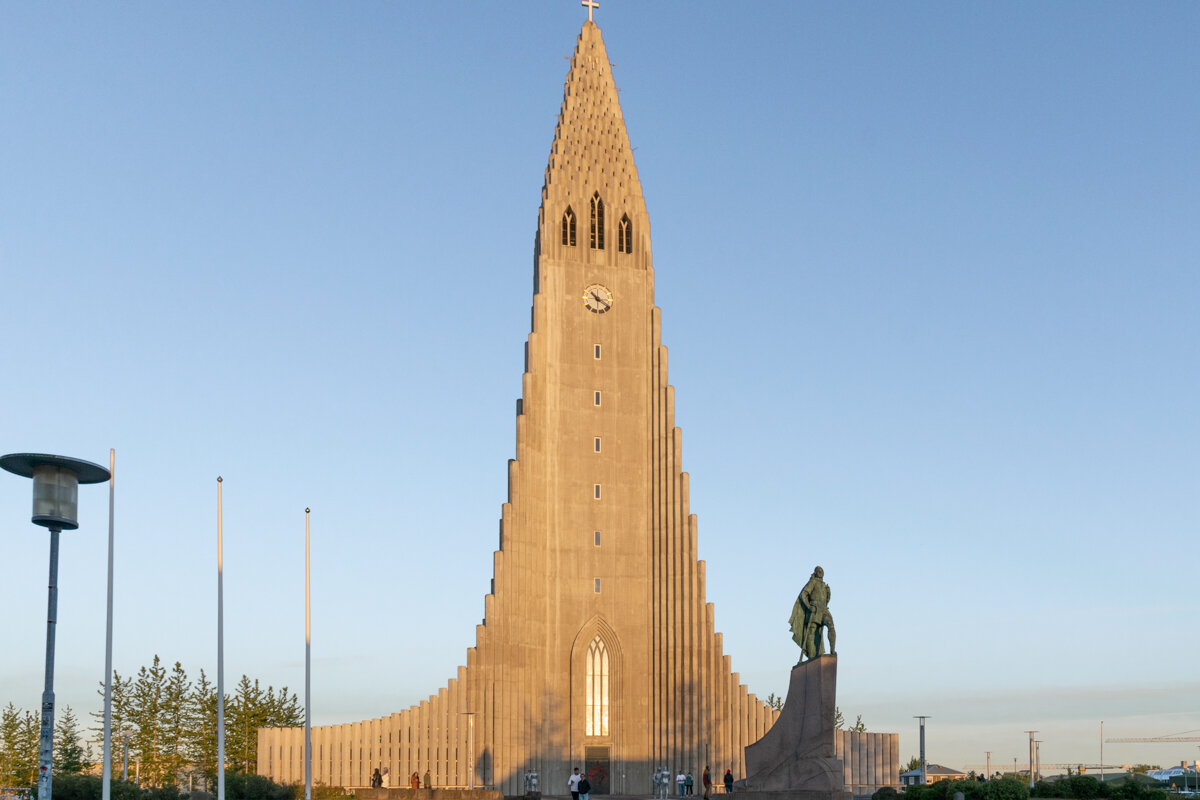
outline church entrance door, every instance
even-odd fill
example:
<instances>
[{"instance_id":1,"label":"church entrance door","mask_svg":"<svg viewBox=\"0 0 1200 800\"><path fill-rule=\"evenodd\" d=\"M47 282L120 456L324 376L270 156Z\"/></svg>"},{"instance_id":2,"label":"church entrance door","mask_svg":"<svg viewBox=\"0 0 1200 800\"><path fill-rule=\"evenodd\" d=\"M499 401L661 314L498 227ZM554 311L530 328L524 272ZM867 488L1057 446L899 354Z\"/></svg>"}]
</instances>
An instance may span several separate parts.
<instances>
[{"instance_id":1,"label":"church entrance door","mask_svg":"<svg viewBox=\"0 0 1200 800\"><path fill-rule=\"evenodd\" d=\"M606 746L586 746L585 751L585 773L591 786L591 794L606 795L610 793L610 748Z\"/></svg>"}]
</instances>

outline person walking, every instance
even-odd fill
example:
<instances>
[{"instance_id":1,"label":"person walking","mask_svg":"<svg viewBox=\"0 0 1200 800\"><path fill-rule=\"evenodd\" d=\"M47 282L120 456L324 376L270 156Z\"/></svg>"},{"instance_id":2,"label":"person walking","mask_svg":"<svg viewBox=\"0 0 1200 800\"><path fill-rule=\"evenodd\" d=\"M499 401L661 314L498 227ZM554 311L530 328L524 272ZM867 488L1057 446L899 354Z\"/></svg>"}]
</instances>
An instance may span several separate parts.
<instances>
[{"instance_id":1,"label":"person walking","mask_svg":"<svg viewBox=\"0 0 1200 800\"><path fill-rule=\"evenodd\" d=\"M579 785L582 779L582 777L579 772L579 768L575 767L572 775L568 777L567 786L573 800L579 800Z\"/></svg>"},{"instance_id":2,"label":"person walking","mask_svg":"<svg viewBox=\"0 0 1200 800\"><path fill-rule=\"evenodd\" d=\"M692 773L691 774L690 770L686 773L685 784L686 795L690 796L694 795L694 781Z\"/></svg>"},{"instance_id":3,"label":"person walking","mask_svg":"<svg viewBox=\"0 0 1200 800\"><path fill-rule=\"evenodd\" d=\"M582 776L578 784L578 792L579 800L588 800L591 789L591 785L586 776Z\"/></svg>"},{"instance_id":4,"label":"person walking","mask_svg":"<svg viewBox=\"0 0 1200 800\"><path fill-rule=\"evenodd\" d=\"M428 767L423 776L423 788L428 789L432 788L431 785L431 775Z\"/></svg>"},{"instance_id":5,"label":"person walking","mask_svg":"<svg viewBox=\"0 0 1200 800\"><path fill-rule=\"evenodd\" d=\"M709 800L711 785L712 784L710 771L708 766L706 765L702 774L703 796L705 800Z\"/></svg>"},{"instance_id":6,"label":"person walking","mask_svg":"<svg viewBox=\"0 0 1200 800\"><path fill-rule=\"evenodd\" d=\"M733 792L733 785L734 781L731 770L727 769L723 779L726 793L728 794Z\"/></svg>"},{"instance_id":7,"label":"person walking","mask_svg":"<svg viewBox=\"0 0 1200 800\"><path fill-rule=\"evenodd\" d=\"M682 798L685 794L685 789L686 777L683 771L681 770L677 774L676 781L678 789L678 796Z\"/></svg>"}]
</instances>

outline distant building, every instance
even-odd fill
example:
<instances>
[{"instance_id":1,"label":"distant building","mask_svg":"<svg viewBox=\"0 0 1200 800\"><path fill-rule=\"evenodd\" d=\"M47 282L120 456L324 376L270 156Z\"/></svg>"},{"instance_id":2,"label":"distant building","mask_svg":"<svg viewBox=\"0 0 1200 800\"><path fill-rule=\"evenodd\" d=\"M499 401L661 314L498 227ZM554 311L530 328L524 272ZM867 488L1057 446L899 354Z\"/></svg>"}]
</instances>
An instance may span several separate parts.
<instances>
[{"instance_id":1,"label":"distant building","mask_svg":"<svg viewBox=\"0 0 1200 800\"><path fill-rule=\"evenodd\" d=\"M931 784L945 780L960 780L969 777L964 773L942 765L931 763L926 763L926 784ZM921 771L920 768L901 773L900 780L902 786L918 785L921 781Z\"/></svg>"}]
</instances>

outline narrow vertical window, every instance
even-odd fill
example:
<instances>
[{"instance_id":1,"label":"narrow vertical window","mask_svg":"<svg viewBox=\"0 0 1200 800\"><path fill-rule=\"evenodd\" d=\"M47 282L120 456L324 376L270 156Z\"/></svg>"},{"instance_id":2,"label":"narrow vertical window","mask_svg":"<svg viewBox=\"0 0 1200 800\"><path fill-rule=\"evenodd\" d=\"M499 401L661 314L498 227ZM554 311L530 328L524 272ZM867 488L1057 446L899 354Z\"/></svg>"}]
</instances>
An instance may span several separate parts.
<instances>
[{"instance_id":1,"label":"narrow vertical window","mask_svg":"<svg viewBox=\"0 0 1200 800\"><path fill-rule=\"evenodd\" d=\"M591 249L603 250L605 246L604 243L604 204L597 190L594 194L591 200L590 215L590 245Z\"/></svg>"},{"instance_id":2,"label":"narrow vertical window","mask_svg":"<svg viewBox=\"0 0 1200 800\"><path fill-rule=\"evenodd\" d=\"M565 246L576 246L576 218L572 208L568 206L562 218L561 231L561 243Z\"/></svg>"},{"instance_id":3,"label":"narrow vertical window","mask_svg":"<svg viewBox=\"0 0 1200 800\"><path fill-rule=\"evenodd\" d=\"M594 546L599 547L601 546L601 532L597 529L594 533Z\"/></svg>"},{"instance_id":4,"label":"narrow vertical window","mask_svg":"<svg viewBox=\"0 0 1200 800\"><path fill-rule=\"evenodd\" d=\"M594 406L601 406L601 391L594 391Z\"/></svg>"},{"instance_id":5,"label":"narrow vertical window","mask_svg":"<svg viewBox=\"0 0 1200 800\"><path fill-rule=\"evenodd\" d=\"M597 636L590 645L587 654L586 677L586 736L607 736L609 732L609 699L608 695L609 669L608 655L603 642ZM600 593L600 578L595 580L595 592Z\"/></svg>"},{"instance_id":6,"label":"narrow vertical window","mask_svg":"<svg viewBox=\"0 0 1200 800\"><path fill-rule=\"evenodd\" d=\"M594 358L598 360L601 358L601 344L594 344Z\"/></svg>"},{"instance_id":7,"label":"narrow vertical window","mask_svg":"<svg viewBox=\"0 0 1200 800\"><path fill-rule=\"evenodd\" d=\"M628 254L632 253L632 243L633 239L632 232L632 223L627 215L623 215L619 223L618 234L618 252Z\"/></svg>"},{"instance_id":8,"label":"narrow vertical window","mask_svg":"<svg viewBox=\"0 0 1200 800\"><path fill-rule=\"evenodd\" d=\"M601 437L594 437L594 452L599 453L601 452Z\"/></svg>"},{"instance_id":9,"label":"narrow vertical window","mask_svg":"<svg viewBox=\"0 0 1200 800\"><path fill-rule=\"evenodd\" d=\"M601 484L594 484L594 499L601 499Z\"/></svg>"},{"instance_id":10,"label":"narrow vertical window","mask_svg":"<svg viewBox=\"0 0 1200 800\"><path fill-rule=\"evenodd\" d=\"M594 585L594 592L598 594L601 592L601 579L597 578L596 577Z\"/></svg>"}]
</instances>

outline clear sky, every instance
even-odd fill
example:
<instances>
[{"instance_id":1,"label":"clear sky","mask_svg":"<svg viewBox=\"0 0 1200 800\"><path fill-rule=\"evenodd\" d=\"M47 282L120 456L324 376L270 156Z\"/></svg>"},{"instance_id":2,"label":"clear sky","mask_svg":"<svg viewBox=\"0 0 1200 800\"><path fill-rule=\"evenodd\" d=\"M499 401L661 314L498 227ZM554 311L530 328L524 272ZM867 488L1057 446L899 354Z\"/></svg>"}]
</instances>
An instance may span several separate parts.
<instances>
[{"instance_id":1,"label":"clear sky","mask_svg":"<svg viewBox=\"0 0 1200 800\"><path fill-rule=\"evenodd\" d=\"M1101 720L1106 736L1159 736L1200 729L1200 552L1200 4L1193 2L604 2L595 16L604 32L651 217L657 288L709 592L734 668L758 695L783 692L797 653L786 626L792 600L815 564L825 566L840 640L839 705L849 720L901 734L901 757L917 753L916 714L929 714L928 758L958 768L1026 758L1028 728L1041 730L1043 762L1098 763ZM215 674L216 476L225 476L226 673L303 690L303 508L313 507L313 718L326 724L392 713L437 691L465 660L489 585L529 320L536 210L569 57L585 13L576 0L413 3L3 3L0 12L0 450L60 453L102 462L117 448L116 669L131 673L155 655ZM37 709L42 680L47 534L29 524L30 482L0 474L0 561L4 566L0 701ZM63 535L57 673L58 703L92 712L103 667L107 491L81 488L81 530ZM1194 760L1195 745L1108 745L1107 763Z\"/></svg>"}]
</instances>

